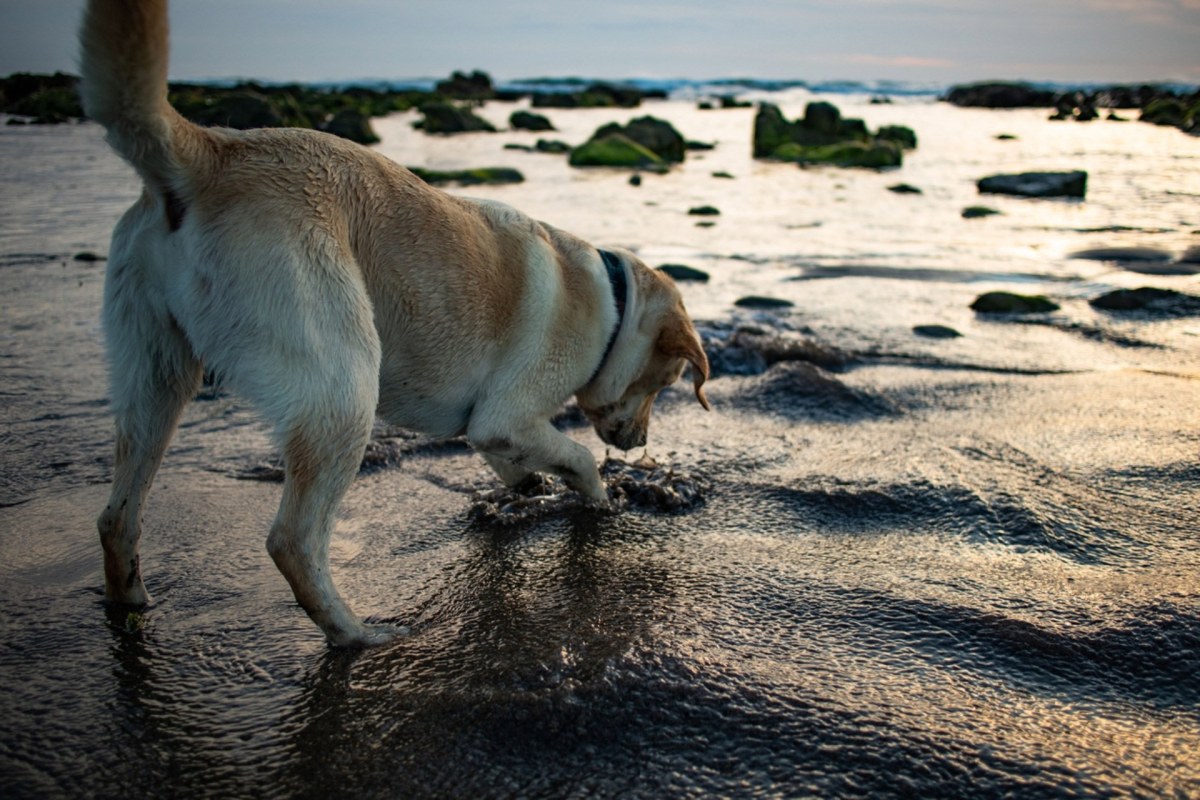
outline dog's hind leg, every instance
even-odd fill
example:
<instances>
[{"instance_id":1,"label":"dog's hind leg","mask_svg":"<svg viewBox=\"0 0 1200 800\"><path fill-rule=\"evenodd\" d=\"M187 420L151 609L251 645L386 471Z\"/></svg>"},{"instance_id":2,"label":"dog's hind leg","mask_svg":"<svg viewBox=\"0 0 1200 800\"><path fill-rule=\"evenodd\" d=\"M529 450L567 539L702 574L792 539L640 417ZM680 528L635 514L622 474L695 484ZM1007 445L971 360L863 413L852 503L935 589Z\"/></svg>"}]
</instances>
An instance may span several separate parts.
<instances>
[{"instance_id":1,"label":"dog's hind leg","mask_svg":"<svg viewBox=\"0 0 1200 800\"><path fill-rule=\"evenodd\" d=\"M335 587L330 570L329 546L337 507L357 472L370 431L372 418L366 415L358 421L319 419L313 427L299 426L287 433L284 447L285 479L283 498L267 542L269 553L289 584L298 603L335 646L353 646L380 643L391 637L386 630L368 627L352 612Z\"/></svg>"},{"instance_id":2,"label":"dog's hind leg","mask_svg":"<svg viewBox=\"0 0 1200 800\"><path fill-rule=\"evenodd\" d=\"M329 547L337 508L358 471L375 416L378 394L379 346L368 316L348 339L345 331L325 330L324 341L339 358L311 353L290 366L297 382L275 388L277 396L288 398L279 429L284 458L285 480L282 501L267 541L268 552L289 584L297 601L334 646L358 646L388 641L391 631L365 625L351 610L336 589L330 572Z\"/></svg>"},{"instance_id":3,"label":"dog's hind leg","mask_svg":"<svg viewBox=\"0 0 1200 800\"><path fill-rule=\"evenodd\" d=\"M110 390L116 430L114 474L109 502L97 521L104 553L105 597L111 603L141 607L151 601L142 579L138 549L143 504L182 411L199 386L203 371L189 344L171 316L147 299L135 266L128 262L111 263L106 289L104 317L110 367Z\"/></svg>"}]
</instances>

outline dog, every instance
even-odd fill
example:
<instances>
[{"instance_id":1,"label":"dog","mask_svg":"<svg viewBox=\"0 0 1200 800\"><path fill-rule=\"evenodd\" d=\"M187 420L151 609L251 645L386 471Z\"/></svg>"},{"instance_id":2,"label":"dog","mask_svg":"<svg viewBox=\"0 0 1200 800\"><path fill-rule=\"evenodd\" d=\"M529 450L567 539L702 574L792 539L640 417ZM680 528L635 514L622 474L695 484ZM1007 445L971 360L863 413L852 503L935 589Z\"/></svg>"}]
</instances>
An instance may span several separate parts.
<instances>
[{"instance_id":1,"label":"dog","mask_svg":"<svg viewBox=\"0 0 1200 800\"><path fill-rule=\"evenodd\" d=\"M710 371L703 347L673 282L623 250L602 250L500 203L468 200L439 191L374 151L321 132L293 129L234 130L199 127L180 116L167 101L168 27L166 0L88 0L81 31L81 95L87 115L105 127L109 144L140 174L145 191L115 226L107 269L102 312L116 437L112 494L97 523L104 554L105 600L120 607L148 605L138 551L143 503L180 416L208 369L252 403L272 425L285 462L281 504L267 539L267 549L302 607L335 647L386 642L394 632L362 622L341 597L331 579L328 550L335 510L356 474L376 415L395 425L437 436L463 435L509 487L538 472L555 474L588 499L604 503L607 495L591 451L554 428L549 420L572 395L603 442L625 450L644 445L653 401L690 366L696 399L708 410L703 387Z\"/></svg>"}]
</instances>

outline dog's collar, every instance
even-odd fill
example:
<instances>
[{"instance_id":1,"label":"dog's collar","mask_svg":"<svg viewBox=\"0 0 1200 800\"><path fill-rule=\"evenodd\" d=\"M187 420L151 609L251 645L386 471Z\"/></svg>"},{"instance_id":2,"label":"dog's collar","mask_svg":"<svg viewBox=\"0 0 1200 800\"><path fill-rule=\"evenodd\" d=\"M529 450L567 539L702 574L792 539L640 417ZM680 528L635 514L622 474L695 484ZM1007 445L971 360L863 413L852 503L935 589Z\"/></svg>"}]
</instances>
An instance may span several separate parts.
<instances>
[{"instance_id":1,"label":"dog's collar","mask_svg":"<svg viewBox=\"0 0 1200 800\"><path fill-rule=\"evenodd\" d=\"M600 361L588 381L586 385L590 385L599 375L613 349L624 320L627 300L628 286L625 268L620 259L610 251L599 249L599 253L605 265L616 307L617 319Z\"/></svg>"}]
</instances>

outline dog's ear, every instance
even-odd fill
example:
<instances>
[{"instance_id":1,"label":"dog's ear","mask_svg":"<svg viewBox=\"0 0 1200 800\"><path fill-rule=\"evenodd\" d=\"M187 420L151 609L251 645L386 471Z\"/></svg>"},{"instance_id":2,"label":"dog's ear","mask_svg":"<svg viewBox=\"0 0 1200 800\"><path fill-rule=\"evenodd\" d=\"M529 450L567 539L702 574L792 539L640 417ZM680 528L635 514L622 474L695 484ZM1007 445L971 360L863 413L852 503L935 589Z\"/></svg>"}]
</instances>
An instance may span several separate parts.
<instances>
[{"instance_id":1,"label":"dog's ear","mask_svg":"<svg viewBox=\"0 0 1200 800\"><path fill-rule=\"evenodd\" d=\"M659 350L665 355L684 358L690 363L695 394L701 405L707 410L711 411L711 407L702 387L710 375L709 364L698 335L687 316L680 311L670 314L660 333L657 344Z\"/></svg>"}]
</instances>

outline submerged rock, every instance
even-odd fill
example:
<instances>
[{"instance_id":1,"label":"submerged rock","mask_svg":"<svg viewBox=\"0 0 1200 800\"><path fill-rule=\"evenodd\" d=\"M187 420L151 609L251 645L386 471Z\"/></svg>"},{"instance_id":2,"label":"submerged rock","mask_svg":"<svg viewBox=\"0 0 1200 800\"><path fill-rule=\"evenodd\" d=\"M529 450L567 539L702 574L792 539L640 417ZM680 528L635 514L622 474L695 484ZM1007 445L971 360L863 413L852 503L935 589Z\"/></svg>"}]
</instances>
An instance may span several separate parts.
<instances>
[{"instance_id":1,"label":"submerged rock","mask_svg":"<svg viewBox=\"0 0 1200 800\"><path fill-rule=\"evenodd\" d=\"M1147 247L1111 247L1107 248L1093 248L1075 252L1071 254L1069 258L1099 261L1110 261L1126 263L1139 262L1166 262L1172 260L1172 254L1168 251Z\"/></svg>"},{"instance_id":2,"label":"submerged rock","mask_svg":"<svg viewBox=\"0 0 1200 800\"><path fill-rule=\"evenodd\" d=\"M959 338L963 335L953 328L946 326L937 324L915 325L912 330L916 335L928 338L942 339Z\"/></svg>"},{"instance_id":3,"label":"submerged rock","mask_svg":"<svg viewBox=\"0 0 1200 800\"><path fill-rule=\"evenodd\" d=\"M977 182L978 190L982 193L989 193L1041 198L1056 197L1071 197L1084 198L1086 191L1087 171L1076 170L1067 172L1033 172L1014 174L1003 174L986 177Z\"/></svg>"},{"instance_id":4,"label":"submerged rock","mask_svg":"<svg viewBox=\"0 0 1200 800\"><path fill-rule=\"evenodd\" d=\"M923 194L923 191L919 188L906 183L900 183L887 187L889 191L899 194L911 194L918 195Z\"/></svg>"},{"instance_id":5,"label":"submerged rock","mask_svg":"<svg viewBox=\"0 0 1200 800\"><path fill-rule=\"evenodd\" d=\"M1200 315L1200 297L1182 293L1172 290L1149 287L1142 287L1135 289L1119 289L1089 300L1089 304L1096 308L1108 311L1140 311L1170 317Z\"/></svg>"},{"instance_id":6,"label":"submerged rock","mask_svg":"<svg viewBox=\"0 0 1200 800\"><path fill-rule=\"evenodd\" d=\"M698 216L716 216L720 215L720 211L716 207L709 205L690 208L688 212L689 215Z\"/></svg>"},{"instance_id":7,"label":"submerged rock","mask_svg":"<svg viewBox=\"0 0 1200 800\"><path fill-rule=\"evenodd\" d=\"M1003 213L993 208L982 206L970 206L963 210L961 216L965 219L970 219L979 218L996 215Z\"/></svg>"},{"instance_id":8,"label":"submerged rock","mask_svg":"<svg viewBox=\"0 0 1200 800\"><path fill-rule=\"evenodd\" d=\"M685 265L675 264L665 264L658 267L658 270L668 275L677 282L696 282L705 283L709 281L710 277L708 273Z\"/></svg>"},{"instance_id":9,"label":"submerged rock","mask_svg":"<svg viewBox=\"0 0 1200 800\"><path fill-rule=\"evenodd\" d=\"M770 310L784 309L794 307L794 303L783 299L752 295L743 297L735 301L734 305L740 308Z\"/></svg>"},{"instance_id":10,"label":"submerged rock","mask_svg":"<svg viewBox=\"0 0 1200 800\"><path fill-rule=\"evenodd\" d=\"M999 291L982 294L969 306L978 313L1017 314L1040 313L1057 311L1060 307L1045 297L1040 295L1031 296Z\"/></svg>"}]
</instances>

